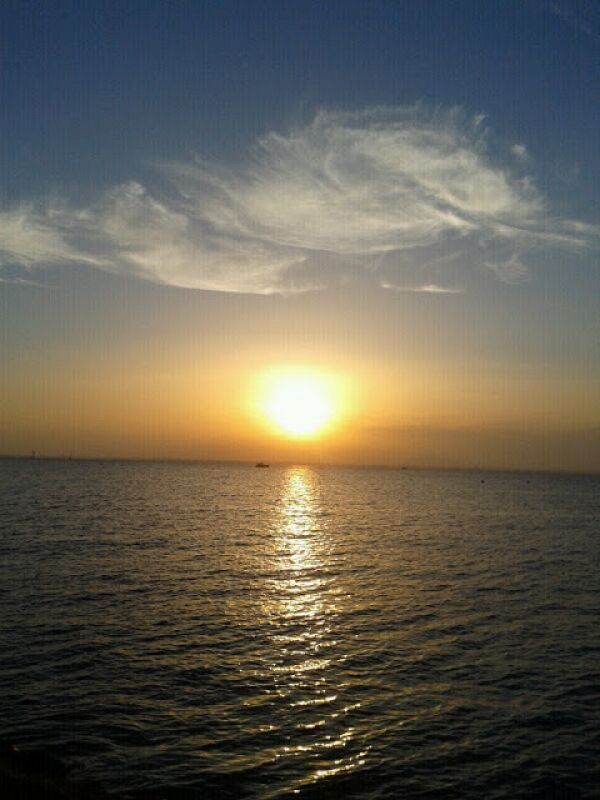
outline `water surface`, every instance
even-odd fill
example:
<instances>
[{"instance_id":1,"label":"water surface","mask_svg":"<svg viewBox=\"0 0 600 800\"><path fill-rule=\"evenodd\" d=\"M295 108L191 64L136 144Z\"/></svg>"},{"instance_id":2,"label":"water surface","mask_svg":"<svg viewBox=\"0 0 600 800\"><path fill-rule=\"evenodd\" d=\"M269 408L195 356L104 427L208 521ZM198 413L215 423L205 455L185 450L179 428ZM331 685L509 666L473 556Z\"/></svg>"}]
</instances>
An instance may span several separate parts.
<instances>
[{"instance_id":1,"label":"water surface","mask_svg":"<svg viewBox=\"0 0 600 800\"><path fill-rule=\"evenodd\" d=\"M24 746L55 746L80 775L99 779L110 790L161 788L168 794L184 789L201 798L430 798L600 797L600 628L599 557L600 481L596 477L293 467L253 468L245 465L7 460L0 462L2 509L0 516L0 708L4 737Z\"/></svg>"}]
</instances>

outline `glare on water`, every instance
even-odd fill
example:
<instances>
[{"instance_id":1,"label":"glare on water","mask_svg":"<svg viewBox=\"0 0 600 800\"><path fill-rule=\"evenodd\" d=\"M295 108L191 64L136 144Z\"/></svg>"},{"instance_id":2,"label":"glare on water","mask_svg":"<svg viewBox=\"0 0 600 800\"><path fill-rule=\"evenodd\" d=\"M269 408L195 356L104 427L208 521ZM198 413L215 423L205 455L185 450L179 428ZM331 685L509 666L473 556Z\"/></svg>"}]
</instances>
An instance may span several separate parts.
<instances>
[{"instance_id":1,"label":"glare on water","mask_svg":"<svg viewBox=\"0 0 600 800\"><path fill-rule=\"evenodd\" d=\"M284 474L281 500L274 515L272 532L271 573L265 598L265 619L274 631L273 638L275 658L268 668L274 691L288 703L292 718L296 720L295 736L280 745L276 758L313 755L316 761L323 752L335 749L340 751L339 757L328 761L327 767L315 765L314 771L304 779L309 782L316 778L350 770L363 764L369 747L344 757L343 752L354 736L355 728L343 720L349 708L340 707L339 665L346 659L340 651L335 629L335 618L342 609L340 588L331 577L334 548L327 522L328 517L320 503L318 479L309 467L291 467ZM356 711L361 703L354 703L351 710Z\"/></svg>"}]
</instances>

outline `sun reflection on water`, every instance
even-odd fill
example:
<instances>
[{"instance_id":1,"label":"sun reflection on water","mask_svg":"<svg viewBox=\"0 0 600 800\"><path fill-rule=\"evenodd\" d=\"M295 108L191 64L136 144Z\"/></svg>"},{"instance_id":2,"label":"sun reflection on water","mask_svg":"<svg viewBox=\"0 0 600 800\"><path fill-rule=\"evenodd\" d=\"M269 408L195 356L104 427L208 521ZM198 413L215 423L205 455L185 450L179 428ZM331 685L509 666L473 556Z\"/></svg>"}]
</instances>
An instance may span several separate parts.
<instances>
[{"instance_id":1,"label":"sun reflection on water","mask_svg":"<svg viewBox=\"0 0 600 800\"><path fill-rule=\"evenodd\" d=\"M282 602L280 609L286 618L309 617L314 620L323 615L323 573L326 544L325 537L327 533L318 500L318 493L314 474L306 468L294 467L286 475L283 493L276 523L276 537L275 542L278 571L281 576L278 583Z\"/></svg>"},{"instance_id":2,"label":"sun reflection on water","mask_svg":"<svg viewBox=\"0 0 600 800\"><path fill-rule=\"evenodd\" d=\"M273 692L287 707L288 735L276 754L276 758L304 757L314 762L309 781L362 767L369 748L357 746L356 729L350 722L349 709L355 716L361 703L348 705L343 696L346 685L342 677L345 654L336 634L336 619L340 612L340 587L335 585L333 563L335 558L333 535L329 527L329 517L321 503L318 474L306 467L292 467L285 473L280 501L273 519L272 532L271 569L263 609L273 629L274 657L268 667Z\"/></svg>"}]
</instances>

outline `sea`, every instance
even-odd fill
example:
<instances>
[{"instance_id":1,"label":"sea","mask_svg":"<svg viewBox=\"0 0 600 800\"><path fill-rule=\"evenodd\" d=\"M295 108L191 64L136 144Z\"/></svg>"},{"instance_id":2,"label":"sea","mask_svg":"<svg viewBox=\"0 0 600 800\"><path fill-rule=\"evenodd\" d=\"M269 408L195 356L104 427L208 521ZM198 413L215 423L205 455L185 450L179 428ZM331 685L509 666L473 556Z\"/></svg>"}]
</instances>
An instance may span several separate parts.
<instances>
[{"instance_id":1,"label":"sea","mask_svg":"<svg viewBox=\"0 0 600 800\"><path fill-rule=\"evenodd\" d=\"M258 469L252 464L3 459L0 463L0 736L22 748L42 748L58 754L77 778L97 780L110 792L188 799L395 798L485 798L600 798L600 476L468 471L437 471L291 465Z\"/></svg>"}]
</instances>

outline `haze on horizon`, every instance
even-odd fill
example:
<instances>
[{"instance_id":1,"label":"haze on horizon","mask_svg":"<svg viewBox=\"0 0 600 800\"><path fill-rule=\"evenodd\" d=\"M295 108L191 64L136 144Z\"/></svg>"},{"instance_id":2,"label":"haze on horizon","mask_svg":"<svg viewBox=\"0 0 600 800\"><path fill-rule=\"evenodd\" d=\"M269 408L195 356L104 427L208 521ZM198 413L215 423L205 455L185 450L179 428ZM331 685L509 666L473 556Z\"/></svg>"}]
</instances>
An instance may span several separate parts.
<instances>
[{"instance_id":1,"label":"haze on horizon","mask_svg":"<svg viewBox=\"0 0 600 800\"><path fill-rule=\"evenodd\" d=\"M462 2L286 4L264 2L261 15L234 0L220 4L168 7L158 2L40 7L34 3L7 3L0 11L6 71L1 140L0 253L1 374L0 453L113 457L303 461L327 463L600 471L599 264L598 11L584 2L478 4ZM314 420L290 420L289 412L264 397L265 375L300 372L331 385L331 399L300 395L297 409L315 402Z\"/></svg>"}]
</instances>

